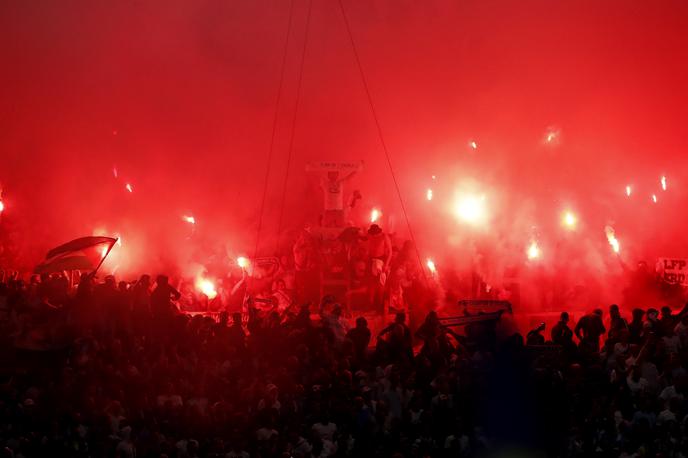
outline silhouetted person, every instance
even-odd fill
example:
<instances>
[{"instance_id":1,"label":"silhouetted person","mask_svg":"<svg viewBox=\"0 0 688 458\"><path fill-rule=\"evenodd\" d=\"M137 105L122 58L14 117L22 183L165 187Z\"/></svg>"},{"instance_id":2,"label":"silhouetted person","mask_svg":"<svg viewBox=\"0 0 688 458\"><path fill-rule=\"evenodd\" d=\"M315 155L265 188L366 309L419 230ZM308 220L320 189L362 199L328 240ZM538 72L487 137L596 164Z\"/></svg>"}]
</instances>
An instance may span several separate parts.
<instances>
[{"instance_id":1,"label":"silhouetted person","mask_svg":"<svg viewBox=\"0 0 688 458\"><path fill-rule=\"evenodd\" d=\"M159 275L156 280L156 286L151 295L151 308L154 316L168 316L173 314L177 310L175 305L172 302L172 300L178 300L182 294L169 284L169 280L167 276L163 275Z\"/></svg>"},{"instance_id":2,"label":"silhouetted person","mask_svg":"<svg viewBox=\"0 0 688 458\"><path fill-rule=\"evenodd\" d=\"M621 315L617 304L613 304L609 307L610 319L610 328L608 334L608 338L615 344L619 339L620 333L624 330L628 330L628 326L627 322Z\"/></svg>"},{"instance_id":3,"label":"silhouetted person","mask_svg":"<svg viewBox=\"0 0 688 458\"><path fill-rule=\"evenodd\" d=\"M632 320L628 327L629 329L629 342L633 344L640 344L642 340L643 332L643 318L645 314L645 311L639 308L635 308L632 312Z\"/></svg>"},{"instance_id":4,"label":"silhouetted person","mask_svg":"<svg viewBox=\"0 0 688 458\"><path fill-rule=\"evenodd\" d=\"M377 337L380 338L387 336L387 342L390 352L395 353L399 353L412 354L412 334L410 328L405 324L406 316L404 312L398 312L395 317L395 321L381 330Z\"/></svg>"},{"instance_id":5,"label":"silhouetted person","mask_svg":"<svg viewBox=\"0 0 688 458\"><path fill-rule=\"evenodd\" d=\"M545 329L545 323L543 322L534 329L528 332L526 342L527 345L545 345L545 337L541 334Z\"/></svg>"},{"instance_id":6,"label":"silhouetted person","mask_svg":"<svg viewBox=\"0 0 688 458\"><path fill-rule=\"evenodd\" d=\"M371 333L366 320L363 316L356 319L356 327L348 331L345 337L350 340L353 344L356 357L359 361L363 361L365 358L365 354L371 338Z\"/></svg>"},{"instance_id":7,"label":"silhouetted person","mask_svg":"<svg viewBox=\"0 0 688 458\"><path fill-rule=\"evenodd\" d=\"M141 312L150 312L150 302L151 298L150 285L151 287L150 275L145 274L140 277L138 282L132 287L132 292L133 310Z\"/></svg>"},{"instance_id":8,"label":"silhouetted person","mask_svg":"<svg viewBox=\"0 0 688 458\"><path fill-rule=\"evenodd\" d=\"M574 333L581 343L581 347L592 352L599 352L599 340L606 330L602 321L602 317L603 313L601 309L595 309L593 312L584 316L579 320L574 329Z\"/></svg>"}]
</instances>

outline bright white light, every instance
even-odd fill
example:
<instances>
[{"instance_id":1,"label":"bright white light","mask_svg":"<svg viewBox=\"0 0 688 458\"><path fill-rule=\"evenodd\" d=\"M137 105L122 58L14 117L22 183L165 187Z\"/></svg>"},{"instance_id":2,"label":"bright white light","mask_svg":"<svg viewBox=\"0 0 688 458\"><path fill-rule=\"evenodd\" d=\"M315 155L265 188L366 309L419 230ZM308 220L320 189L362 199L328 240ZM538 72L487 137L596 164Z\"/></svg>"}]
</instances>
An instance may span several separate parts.
<instances>
[{"instance_id":1,"label":"bright white light","mask_svg":"<svg viewBox=\"0 0 688 458\"><path fill-rule=\"evenodd\" d=\"M660 180L663 191L666 191L667 189L667 181L665 176L662 176Z\"/></svg>"},{"instance_id":2,"label":"bright white light","mask_svg":"<svg viewBox=\"0 0 688 458\"><path fill-rule=\"evenodd\" d=\"M657 203L657 198L656 194L652 194L651 198L653 202L653 203Z\"/></svg>"},{"instance_id":3,"label":"bright white light","mask_svg":"<svg viewBox=\"0 0 688 458\"><path fill-rule=\"evenodd\" d=\"M215 286L212 281L202 278L198 278L196 282L196 286L198 290L199 290L210 299L214 299L217 295L217 290L216 292Z\"/></svg>"},{"instance_id":4,"label":"bright white light","mask_svg":"<svg viewBox=\"0 0 688 458\"><path fill-rule=\"evenodd\" d=\"M536 241L532 241L527 250L527 255L530 260L536 259L540 257L541 253L540 249Z\"/></svg>"},{"instance_id":5,"label":"bright white light","mask_svg":"<svg viewBox=\"0 0 688 458\"><path fill-rule=\"evenodd\" d=\"M618 254L620 251L620 244L618 240L615 236L615 232L613 228L610 226L606 226L605 229L605 233L607 237L607 239L614 252Z\"/></svg>"},{"instance_id":6,"label":"bright white light","mask_svg":"<svg viewBox=\"0 0 688 458\"><path fill-rule=\"evenodd\" d=\"M426 262L426 264L430 272L434 275L438 272L437 271L435 264L432 260L428 258Z\"/></svg>"},{"instance_id":7,"label":"bright white light","mask_svg":"<svg viewBox=\"0 0 688 458\"><path fill-rule=\"evenodd\" d=\"M470 141L470 144L469 142L470 147L474 150L476 150L478 146L476 142L477 141Z\"/></svg>"},{"instance_id":8,"label":"bright white light","mask_svg":"<svg viewBox=\"0 0 688 458\"><path fill-rule=\"evenodd\" d=\"M114 178L118 178L118 169L115 167L113 167L113 174Z\"/></svg>"},{"instance_id":9,"label":"bright white light","mask_svg":"<svg viewBox=\"0 0 688 458\"><path fill-rule=\"evenodd\" d=\"M477 223L484 219L486 214L485 205L485 196L466 195L460 198L456 204L455 211L456 214L459 219L465 222L473 224Z\"/></svg>"},{"instance_id":10,"label":"bright white light","mask_svg":"<svg viewBox=\"0 0 688 458\"><path fill-rule=\"evenodd\" d=\"M430 201L433 199L433 190L429 188L428 188L426 192L426 198L429 202Z\"/></svg>"},{"instance_id":11,"label":"bright white light","mask_svg":"<svg viewBox=\"0 0 688 458\"><path fill-rule=\"evenodd\" d=\"M569 211L565 211L562 217L562 224L569 229L573 230L576 226L578 221L577 217L573 212Z\"/></svg>"},{"instance_id":12,"label":"bright white light","mask_svg":"<svg viewBox=\"0 0 688 458\"><path fill-rule=\"evenodd\" d=\"M192 216L183 216L183 220L191 224L195 224L195 218Z\"/></svg>"},{"instance_id":13,"label":"bright white light","mask_svg":"<svg viewBox=\"0 0 688 458\"><path fill-rule=\"evenodd\" d=\"M547 144L554 145L559 143L560 131L560 130L554 127L550 127L545 131L544 142Z\"/></svg>"},{"instance_id":14,"label":"bright white light","mask_svg":"<svg viewBox=\"0 0 688 458\"><path fill-rule=\"evenodd\" d=\"M371 212L370 218L370 222L372 223L376 223L380 218L382 214L378 209L374 208L373 208Z\"/></svg>"},{"instance_id":15,"label":"bright white light","mask_svg":"<svg viewBox=\"0 0 688 458\"><path fill-rule=\"evenodd\" d=\"M247 268L249 266L250 262L248 258L241 256L237 258L237 265L243 269Z\"/></svg>"},{"instance_id":16,"label":"bright white light","mask_svg":"<svg viewBox=\"0 0 688 458\"><path fill-rule=\"evenodd\" d=\"M628 196L630 196L632 192L632 189L630 185L627 185L625 189L627 197Z\"/></svg>"},{"instance_id":17,"label":"bright white light","mask_svg":"<svg viewBox=\"0 0 688 458\"><path fill-rule=\"evenodd\" d=\"M4 211L5 207L3 201L0 200L0 213L2 213Z\"/></svg>"},{"instance_id":18,"label":"bright white light","mask_svg":"<svg viewBox=\"0 0 688 458\"><path fill-rule=\"evenodd\" d=\"M126 188L128 192L133 193L133 188L131 184L129 183L127 183L125 187Z\"/></svg>"}]
</instances>

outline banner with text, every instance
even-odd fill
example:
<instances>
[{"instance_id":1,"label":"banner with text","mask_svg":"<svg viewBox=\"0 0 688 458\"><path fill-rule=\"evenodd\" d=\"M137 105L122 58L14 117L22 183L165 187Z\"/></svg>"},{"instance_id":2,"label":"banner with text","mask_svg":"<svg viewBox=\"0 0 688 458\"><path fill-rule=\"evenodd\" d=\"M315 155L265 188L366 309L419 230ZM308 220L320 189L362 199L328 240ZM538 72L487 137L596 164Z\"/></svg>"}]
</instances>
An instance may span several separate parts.
<instances>
[{"instance_id":1,"label":"banner with text","mask_svg":"<svg viewBox=\"0 0 688 458\"><path fill-rule=\"evenodd\" d=\"M671 284L680 284L684 286L688 286L688 259L684 258L659 258L657 266L658 272L664 281Z\"/></svg>"}]
</instances>

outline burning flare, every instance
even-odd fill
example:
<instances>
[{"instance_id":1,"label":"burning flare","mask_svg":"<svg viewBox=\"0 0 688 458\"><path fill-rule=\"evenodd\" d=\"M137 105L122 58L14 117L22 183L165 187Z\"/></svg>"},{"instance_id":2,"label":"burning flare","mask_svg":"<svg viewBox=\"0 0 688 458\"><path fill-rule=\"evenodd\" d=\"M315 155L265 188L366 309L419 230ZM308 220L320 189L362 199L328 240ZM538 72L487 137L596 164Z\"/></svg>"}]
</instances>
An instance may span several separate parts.
<instances>
[{"instance_id":1,"label":"burning flare","mask_svg":"<svg viewBox=\"0 0 688 458\"><path fill-rule=\"evenodd\" d=\"M618 254L620 251L620 244L618 240L615 236L615 232L613 228L611 226L607 226L605 227L605 231L607 238L607 239L614 252Z\"/></svg>"},{"instance_id":2,"label":"burning flare","mask_svg":"<svg viewBox=\"0 0 688 458\"><path fill-rule=\"evenodd\" d=\"M245 269L249 266L250 262L248 258L241 256L237 258L237 264L240 268Z\"/></svg>"},{"instance_id":3,"label":"burning flare","mask_svg":"<svg viewBox=\"0 0 688 458\"><path fill-rule=\"evenodd\" d=\"M632 189L630 185L627 185L625 189L627 197L628 196L630 196L632 192Z\"/></svg>"},{"instance_id":4,"label":"burning flare","mask_svg":"<svg viewBox=\"0 0 688 458\"><path fill-rule=\"evenodd\" d=\"M195 224L195 218L192 216L183 216L182 219L188 223L196 225Z\"/></svg>"},{"instance_id":5,"label":"burning flare","mask_svg":"<svg viewBox=\"0 0 688 458\"><path fill-rule=\"evenodd\" d=\"M428 258L426 262L426 264L428 268L432 275L436 275L437 274L437 270L434 262L432 259Z\"/></svg>"},{"instance_id":6,"label":"burning flare","mask_svg":"<svg viewBox=\"0 0 688 458\"><path fill-rule=\"evenodd\" d=\"M211 280L200 277L196 279L196 288L205 295L211 300L215 298L217 294L214 283Z\"/></svg>"},{"instance_id":7,"label":"burning flare","mask_svg":"<svg viewBox=\"0 0 688 458\"><path fill-rule=\"evenodd\" d=\"M457 202L455 208L455 213L458 218L463 221L472 224L476 224L485 219L486 213L484 202L485 202L485 196L466 195L460 198Z\"/></svg>"},{"instance_id":8,"label":"burning flare","mask_svg":"<svg viewBox=\"0 0 688 458\"><path fill-rule=\"evenodd\" d=\"M371 212L370 221L372 223L376 223L380 218L382 214L378 209L374 208L373 208Z\"/></svg>"},{"instance_id":9,"label":"burning flare","mask_svg":"<svg viewBox=\"0 0 688 458\"><path fill-rule=\"evenodd\" d=\"M470 141L469 146L474 150L476 150L478 146L476 142L477 141Z\"/></svg>"},{"instance_id":10,"label":"burning flare","mask_svg":"<svg viewBox=\"0 0 688 458\"><path fill-rule=\"evenodd\" d=\"M133 188L131 184L129 183L127 183L125 187L126 189L129 193L133 193Z\"/></svg>"},{"instance_id":11,"label":"burning flare","mask_svg":"<svg viewBox=\"0 0 688 458\"><path fill-rule=\"evenodd\" d=\"M667 183L666 176L662 176L660 180L662 189L664 191L668 190L667 189Z\"/></svg>"},{"instance_id":12,"label":"burning flare","mask_svg":"<svg viewBox=\"0 0 688 458\"><path fill-rule=\"evenodd\" d=\"M0 213L2 213L3 212L5 208L4 204L2 200L0 200Z\"/></svg>"},{"instance_id":13,"label":"burning flare","mask_svg":"<svg viewBox=\"0 0 688 458\"><path fill-rule=\"evenodd\" d=\"M426 192L426 198L429 202L430 201L433 199L433 190L429 188L428 188Z\"/></svg>"},{"instance_id":14,"label":"burning flare","mask_svg":"<svg viewBox=\"0 0 688 458\"><path fill-rule=\"evenodd\" d=\"M651 198L652 198L653 203L657 203L657 198L656 194L652 194Z\"/></svg>"},{"instance_id":15,"label":"burning flare","mask_svg":"<svg viewBox=\"0 0 688 458\"><path fill-rule=\"evenodd\" d=\"M571 230L575 229L578 221L577 217L573 212L566 210L568 211L565 211L562 217L562 224L567 228Z\"/></svg>"},{"instance_id":16,"label":"burning flare","mask_svg":"<svg viewBox=\"0 0 688 458\"><path fill-rule=\"evenodd\" d=\"M528 259L532 260L537 259L540 257L541 253L540 249L536 241L534 239L529 246L527 250L527 253Z\"/></svg>"}]
</instances>

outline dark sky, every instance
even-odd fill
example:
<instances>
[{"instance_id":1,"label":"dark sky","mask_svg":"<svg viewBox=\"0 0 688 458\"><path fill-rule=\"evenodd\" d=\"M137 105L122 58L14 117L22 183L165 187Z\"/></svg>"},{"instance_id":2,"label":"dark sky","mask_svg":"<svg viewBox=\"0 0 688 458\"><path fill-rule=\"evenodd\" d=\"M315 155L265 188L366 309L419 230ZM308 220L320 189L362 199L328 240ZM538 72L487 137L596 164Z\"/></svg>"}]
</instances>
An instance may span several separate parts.
<instances>
[{"instance_id":1,"label":"dark sky","mask_svg":"<svg viewBox=\"0 0 688 458\"><path fill-rule=\"evenodd\" d=\"M181 214L194 213L210 232L245 242L252 240L265 171L290 1L34 1L0 2L0 91L0 179L15 216L47 245L104 226L122 231L127 227L172 240L186 228L178 222ZM567 196L600 220L639 216L659 227L682 222L649 213L647 202L663 172L679 194L686 177L688 74L688 4L684 1L343 1L399 182L411 214L421 203L430 174L454 178L469 176L507 198L516 195L547 212L557 208L559 196ZM303 165L311 159L365 159L365 170L351 184L364 192L364 205L381 205L400 218L398 204L337 1L314 0L286 204L290 222L315 221L320 199ZM268 197L266 227L274 226L280 206L308 1L296 0ZM629 181L643 190L643 208L619 210L615 199ZM557 148L542 145L542 138L550 125L562 132ZM122 180L131 181L136 192L127 196ZM466 146L473 139L480 144L476 152ZM119 168L120 180L112 177L112 166ZM410 215L418 226L421 212Z\"/></svg>"}]
</instances>

